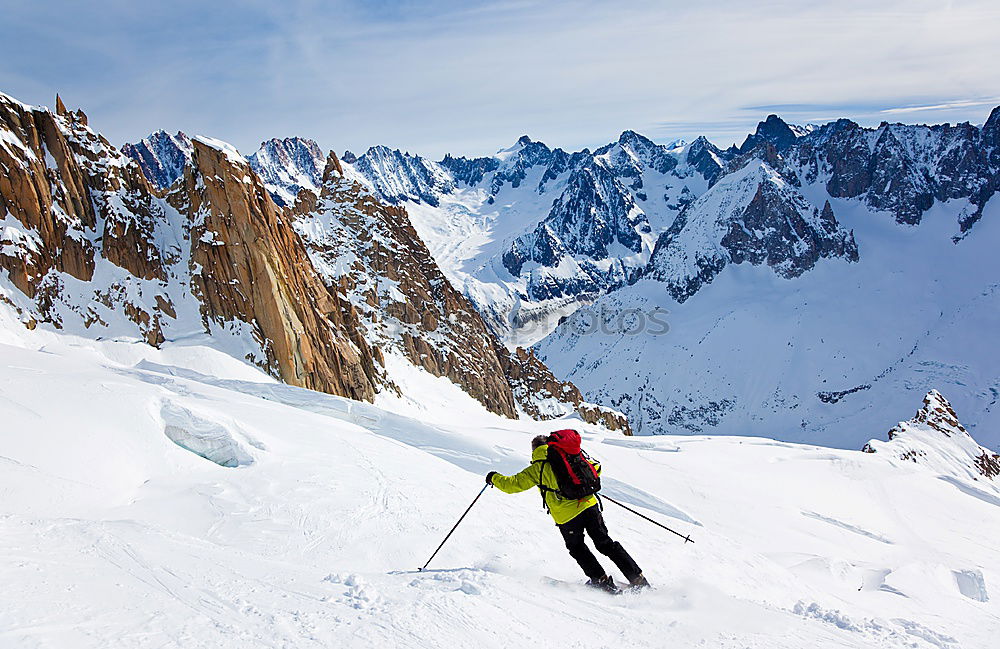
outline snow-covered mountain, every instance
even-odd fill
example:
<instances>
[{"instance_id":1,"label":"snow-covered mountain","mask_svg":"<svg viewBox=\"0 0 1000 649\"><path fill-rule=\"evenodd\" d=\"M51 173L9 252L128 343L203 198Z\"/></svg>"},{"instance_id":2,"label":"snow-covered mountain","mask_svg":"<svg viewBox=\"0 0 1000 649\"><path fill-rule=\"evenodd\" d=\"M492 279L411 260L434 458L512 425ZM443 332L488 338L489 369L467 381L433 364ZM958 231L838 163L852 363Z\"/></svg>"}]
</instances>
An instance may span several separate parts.
<instances>
[{"instance_id":1,"label":"snow-covered mountain","mask_svg":"<svg viewBox=\"0 0 1000 649\"><path fill-rule=\"evenodd\" d=\"M795 185L795 181L782 176L771 164L779 163L772 149L767 149L765 159L754 158L736 171L724 176L701 196L688 205L659 240L644 274L662 282L670 296L683 303L730 264L768 265L779 276L790 279L801 275L814 267L820 258L840 258L857 262L858 250L852 234L841 229L828 201L819 209L809 203Z\"/></svg>"},{"instance_id":2,"label":"snow-covered mountain","mask_svg":"<svg viewBox=\"0 0 1000 649\"><path fill-rule=\"evenodd\" d=\"M258 151L251 155L247 159L251 167L263 181L272 197L279 206L293 205L300 191L304 189L317 192L322 180L326 161L326 157L315 141L298 137L279 139L272 139L263 143Z\"/></svg>"},{"instance_id":3,"label":"snow-covered mountain","mask_svg":"<svg viewBox=\"0 0 1000 649\"><path fill-rule=\"evenodd\" d=\"M423 174L393 172L402 165L385 165L386 149L374 147L350 167L386 200L405 203L421 237L427 242L449 279L473 301L491 327L511 344L533 343L552 330L559 318L604 293L632 282L651 257L658 235L665 230L682 207L706 190L711 176L717 173L726 156L702 139L689 146L663 147L629 130L617 142L593 151L568 153L523 136L515 144L488 158L445 157L439 164L404 155L410 166L429 171Z\"/></svg>"},{"instance_id":4,"label":"snow-covered mountain","mask_svg":"<svg viewBox=\"0 0 1000 649\"><path fill-rule=\"evenodd\" d=\"M741 146L722 150L701 137L689 144L659 145L631 131L599 150L566 153L525 137L490 158L445 157L440 163L422 162L439 180L408 192L395 190L391 200L403 203L447 277L471 299L489 325L510 344L537 344L540 355L562 377L574 380L590 400L606 401L626 411L641 433L710 432L770 435L851 447L864 443L864 431L888 426L883 406L899 407L937 385L945 385L975 429L996 445L1000 422L994 405L1000 385L995 352L968 343L989 337L997 317L993 294L995 227L985 221L993 213L1000 182L1000 111L996 109L981 128L970 124L929 126L889 124L867 129L849 120L798 128L770 115ZM658 318L669 312L669 335L658 325L622 336L622 322ZM354 169L373 187L402 185L366 166ZM579 336L599 322L604 334ZM583 307L577 322L567 319Z\"/></svg>"},{"instance_id":5,"label":"snow-covered mountain","mask_svg":"<svg viewBox=\"0 0 1000 649\"><path fill-rule=\"evenodd\" d=\"M450 379L490 410L504 416L550 418L574 414L627 432L627 422L618 412L585 402L576 386L556 379L532 353L510 351L498 344L476 311L448 284L402 209L382 204L362 187L331 173L320 203L314 191L306 191L294 210L277 205L270 193L289 191L289 182L312 182L298 173L328 167L311 157L316 146L303 140L271 141L253 158L279 185L266 184L247 160L228 144L202 136L191 138L180 174L164 188L155 187L138 165L89 127L84 113L31 107L0 94L0 162L7 171L0 186L0 213L4 214L0 260L0 298L28 328L54 329L85 337L134 339L159 347L200 339L293 385L367 401L384 391L399 391L397 378L419 370ZM152 136L144 144L166 147L175 140ZM336 260L321 254L339 246Z\"/></svg>"},{"instance_id":6,"label":"snow-covered mountain","mask_svg":"<svg viewBox=\"0 0 1000 649\"><path fill-rule=\"evenodd\" d=\"M1000 634L996 604L1000 461L996 421L1000 206L995 198L999 113L984 127L791 127L769 117L743 147L720 150L703 138L662 147L632 132L593 152L566 153L525 137L491 158L427 160L387 149L320 160L308 140L272 140L250 161L228 144L206 137L150 137L125 156L91 127L82 111L49 111L0 95L0 534L0 647L403 647L510 646L529 637L548 645L980 649ZM417 571L481 488L486 471L523 468L533 435L569 426L581 430L587 450L602 462L604 493L688 535L689 545L608 502L605 514L613 535L629 548L657 589L613 598L587 588L533 492L516 497L485 491L426 571ZM544 338L535 350L508 350L490 330ZM595 399L627 410L644 438L623 436L624 418ZM926 395L917 416L884 432Z\"/></svg>"},{"instance_id":7,"label":"snow-covered mountain","mask_svg":"<svg viewBox=\"0 0 1000 649\"><path fill-rule=\"evenodd\" d=\"M471 301L489 327L509 345L533 345L560 378L574 380L589 401L604 401L625 410L641 433L713 432L770 435L855 448L864 441L864 431L887 427L883 404L897 409L935 386L945 386L976 431L995 446L1000 424L994 403L1000 386L995 354L967 342L983 339L997 318L992 307L994 227L983 220L993 212L1000 183L1000 111L996 109L981 127L968 124L930 126L887 124L867 129L847 119L801 128L769 115L740 146L722 150L704 138L662 146L630 130L598 150L569 153L524 136L492 157L446 157L438 162L379 146L343 164L344 176L362 182L382 201L403 207L447 279ZM639 316L650 329L619 334Z\"/></svg>"},{"instance_id":8,"label":"snow-covered mountain","mask_svg":"<svg viewBox=\"0 0 1000 649\"><path fill-rule=\"evenodd\" d=\"M354 161L353 166L373 187L378 196L389 203L396 204L408 199L415 199L436 207L440 195L453 191L454 185L445 170L439 165L419 157L383 146L375 146Z\"/></svg>"},{"instance_id":9,"label":"snow-covered mountain","mask_svg":"<svg viewBox=\"0 0 1000 649\"><path fill-rule=\"evenodd\" d=\"M183 174L184 168L193 155L193 146L191 140L185 133L178 131L174 136L160 129L135 144L127 143L122 146L121 152L138 163L147 179L160 189L166 189Z\"/></svg>"},{"instance_id":10,"label":"snow-covered mountain","mask_svg":"<svg viewBox=\"0 0 1000 649\"><path fill-rule=\"evenodd\" d=\"M791 142L771 118L758 129L759 142L727 163L729 171L687 207L659 241L642 281L596 302L577 323L566 323L539 345L541 355L560 376L573 379L591 399L602 399L628 413L639 432L716 432L771 435L853 448L865 441L861 431L890 425L883 413L937 386L946 386L976 432L993 446L1000 442L1000 416L994 407L1000 384L1000 360L991 341L1000 317L995 296L998 267L992 251L1000 237L996 138L1000 113L996 109L983 127L886 125L868 130L843 120L817 128ZM645 314L669 311L670 333L663 335L662 327L630 331L611 322L621 314ZM585 335L595 314L607 321L606 335ZM775 275L748 267L745 262L772 266ZM768 191L784 199L760 202ZM727 229L726 215L739 215Z\"/></svg>"}]
</instances>

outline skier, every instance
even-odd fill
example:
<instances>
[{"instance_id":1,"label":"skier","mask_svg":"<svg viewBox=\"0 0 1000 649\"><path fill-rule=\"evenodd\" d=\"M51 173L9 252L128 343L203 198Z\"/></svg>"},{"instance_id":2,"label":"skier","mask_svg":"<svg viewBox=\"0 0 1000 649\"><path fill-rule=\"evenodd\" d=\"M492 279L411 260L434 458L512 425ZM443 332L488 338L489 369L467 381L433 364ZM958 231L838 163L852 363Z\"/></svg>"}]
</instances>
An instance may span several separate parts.
<instances>
[{"instance_id":1,"label":"skier","mask_svg":"<svg viewBox=\"0 0 1000 649\"><path fill-rule=\"evenodd\" d=\"M612 560L628 580L631 587L637 589L650 586L640 568L619 542L611 539L604 521L596 494L576 500L560 497L556 474L549 461L549 444L553 437L562 433L571 433L580 439L576 431L559 431L551 436L539 435L532 440L532 460L528 466L515 475L505 476L493 470L486 475L486 483L510 494L521 492L536 486L540 489L544 505L553 518L562 535L569 553L578 563L589 579L587 584L613 593L620 590L585 543L584 530L589 534L597 550ZM592 463L595 476L600 474L600 463Z\"/></svg>"}]
</instances>

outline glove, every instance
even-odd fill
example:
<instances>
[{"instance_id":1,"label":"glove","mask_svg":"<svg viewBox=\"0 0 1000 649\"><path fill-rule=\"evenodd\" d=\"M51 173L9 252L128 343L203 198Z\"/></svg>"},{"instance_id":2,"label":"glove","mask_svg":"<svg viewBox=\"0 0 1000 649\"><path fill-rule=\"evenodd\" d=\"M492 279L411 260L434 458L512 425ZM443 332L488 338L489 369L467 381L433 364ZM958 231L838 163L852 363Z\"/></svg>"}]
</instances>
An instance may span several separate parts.
<instances>
[{"instance_id":1,"label":"glove","mask_svg":"<svg viewBox=\"0 0 1000 649\"><path fill-rule=\"evenodd\" d=\"M491 486L494 486L492 481L494 476L499 474L495 471L490 471L486 476L486 483Z\"/></svg>"}]
</instances>

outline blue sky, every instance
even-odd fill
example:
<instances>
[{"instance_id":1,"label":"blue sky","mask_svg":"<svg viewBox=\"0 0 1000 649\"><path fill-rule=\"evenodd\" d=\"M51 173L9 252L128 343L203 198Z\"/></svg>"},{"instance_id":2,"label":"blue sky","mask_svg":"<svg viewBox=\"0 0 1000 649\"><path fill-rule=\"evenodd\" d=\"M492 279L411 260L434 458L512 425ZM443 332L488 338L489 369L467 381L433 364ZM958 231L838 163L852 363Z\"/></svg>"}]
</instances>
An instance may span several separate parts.
<instances>
[{"instance_id":1,"label":"blue sky","mask_svg":"<svg viewBox=\"0 0 1000 649\"><path fill-rule=\"evenodd\" d=\"M84 107L93 125L116 144L135 140L158 128L220 137L249 154L266 138L303 135L339 152L381 143L438 158L446 152L471 155L490 154L524 134L567 149L598 146L630 128L661 141L705 135L722 146L741 141L770 111L797 123L848 117L865 124L893 121L930 123L968 121L980 124L1000 101L1000 9L995 1L883 0L673 2L669 1L413 1L223 0L156 3L133 0L0 0L0 90L28 103L51 105L58 90L70 107Z\"/></svg>"}]
</instances>

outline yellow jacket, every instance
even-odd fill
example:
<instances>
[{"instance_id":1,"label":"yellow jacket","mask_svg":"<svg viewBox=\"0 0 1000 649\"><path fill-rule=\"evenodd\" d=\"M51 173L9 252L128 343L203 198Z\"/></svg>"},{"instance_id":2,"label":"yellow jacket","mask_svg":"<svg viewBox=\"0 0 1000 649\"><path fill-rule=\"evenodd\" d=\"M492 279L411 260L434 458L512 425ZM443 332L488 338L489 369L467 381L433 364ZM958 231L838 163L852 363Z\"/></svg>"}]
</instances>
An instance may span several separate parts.
<instances>
[{"instance_id":1,"label":"yellow jacket","mask_svg":"<svg viewBox=\"0 0 1000 649\"><path fill-rule=\"evenodd\" d=\"M580 500L567 500L560 497L554 491L559 487L556 478L547 461L547 445L542 445L533 451L531 464L513 476L497 474L492 477L492 484L503 492L511 494L521 492L542 484L548 488L543 491L544 502L557 525L568 522L590 507L599 504L596 496L589 496ZM601 469L600 464L595 462L594 465L599 474Z\"/></svg>"}]
</instances>

